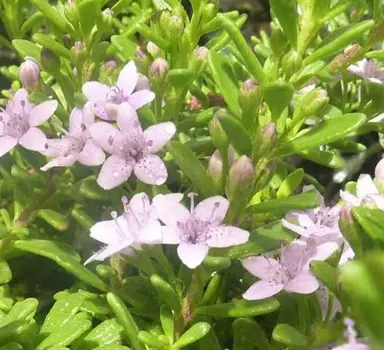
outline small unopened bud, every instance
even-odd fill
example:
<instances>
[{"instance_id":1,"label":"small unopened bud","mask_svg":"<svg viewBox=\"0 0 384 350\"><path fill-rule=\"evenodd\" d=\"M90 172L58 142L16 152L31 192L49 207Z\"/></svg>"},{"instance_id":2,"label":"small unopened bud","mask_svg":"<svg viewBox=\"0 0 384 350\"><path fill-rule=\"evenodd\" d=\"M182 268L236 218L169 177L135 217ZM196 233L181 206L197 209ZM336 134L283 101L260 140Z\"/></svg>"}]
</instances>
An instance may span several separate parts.
<instances>
[{"instance_id":1,"label":"small unopened bud","mask_svg":"<svg viewBox=\"0 0 384 350\"><path fill-rule=\"evenodd\" d=\"M277 131L276 124L272 122L271 122L266 125L265 125L260 134L258 134L256 144L257 142L258 146L256 150L255 157L254 159L260 159L260 158L265 156L271 149L275 143L277 138Z\"/></svg>"},{"instance_id":2,"label":"small unopened bud","mask_svg":"<svg viewBox=\"0 0 384 350\"><path fill-rule=\"evenodd\" d=\"M146 46L148 52L153 58L157 58L161 53L161 51L159 47L155 44L153 42L149 41Z\"/></svg>"},{"instance_id":3,"label":"small unopened bud","mask_svg":"<svg viewBox=\"0 0 384 350\"><path fill-rule=\"evenodd\" d=\"M236 198L244 197L249 190L250 185L254 179L255 175L254 167L252 163L251 159L244 155L237 159L234 163L230 168L229 175L226 186L226 194L230 200L234 200Z\"/></svg>"},{"instance_id":4,"label":"small unopened bud","mask_svg":"<svg viewBox=\"0 0 384 350\"><path fill-rule=\"evenodd\" d=\"M79 22L79 17L80 19L78 8L74 0L67 0L67 2L65 6L64 7L64 14L66 18L70 23L74 24Z\"/></svg>"},{"instance_id":5,"label":"small unopened bud","mask_svg":"<svg viewBox=\"0 0 384 350\"><path fill-rule=\"evenodd\" d=\"M116 70L117 68L117 64L116 60L112 59L105 61L104 66L104 67L108 72L112 72Z\"/></svg>"},{"instance_id":6,"label":"small unopened bud","mask_svg":"<svg viewBox=\"0 0 384 350\"><path fill-rule=\"evenodd\" d=\"M299 70L302 66L302 58L300 54L296 51L295 50L291 50L283 57L282 62L282 66L283 70L288 77L290 77Z\"/></svg>"},{"instance_id":7,"label":"small unopened bud","mask_svg":"<svg viewBox=\"0 0 384 350\"><path fill-rule=\"evenodd\" d=\"M32 58L26 58L26 60L21 64L19 72L19 78L24 87L29 90L33 90L39 83L40 79L40 70L39 66L36 61Z\"/></svg>"},{"instance_id":8,"label":"small unopened bud","mask_svg":"<svg viewBox=\"0 0 384 350\"><path fill-rule=\"evenodd\" d=\"M214 184L219 188L222 184L223 170L223 161L220 153L217 149L213 154L209 160L208 167L208 173L211 178L212 179Z\"/></svg>"},{"instance_id":9,"label":"small unopened bud","mask_svg":"<svg viewBox=\"0 0 384 350\"><path fill-rule=\"evenodd\" d=\"M161 58L157 58L151 65L150 67L150 71L152 78L160 79L163 80L168 72L169 71L169 67L168 63L165 59Z\"/></svg>"},{"instance_id":10,"label":"small unopened bud","mask_svg":"<svg viewBox=\"0 0 384 350\"><path fill-rule=\"evenodd\" d=\"M206 61L208 56L209 50L209 49L204 46L203 46L196 48L196 58L202 60Z\"/></svg>"},{"instance_id":11,"label":"small unopened bud","mask_svg":"<svg viewBox=\"0 0 384 350\"><path fill-rule=\"evenodd\" d=\"M48 72L58 72L60 71L61 63L60 58L54 54L51 50L44 48L41 51L41 64L44 70Z\"/></svg>"},{"instance_id":12,"label":"small unopened bud","mask_svg":"<svg viewBox=\"0 0 384 350\"><path fill-rule=\"evenodd\" d=\"M262 135L265 141L267 141L273 144L275 141L277 137L277 133L276 124L272 122L270 123L269 123L264 127L262 131Z\"/></svg>"},{"instance_id":13,"label":"small unopened bud","mask_svg":"<svg viewBox=\"0 0 384 350\"><path fill-rule=\"evenodd\" d=\"M360 226L356 221L353 216L350 206L344 206L341 210L340 217L338 225L340 230L345 238L351 246L353 250L357 257L360 257L362 253L362 240L365 235Z\"/></svg>"},{"instance_id":14,"label":"small unopened bud","mask_svg":"<svg viewBox=\"0 0 384 350\"><path fill-rule=\"evenodd\" d=\"M149 59L148 54L144 49L139 46L137 46L135 50L135 63L138 68L139 71L144 74L148 74L149 63Z\"/></svg>"},{"instance_id":15,"label":"small unopened bud","mask_svg":"<svg viewBox=\"0 0 384 350\"><path fill-rule=\"evenodd\" d=\"M102 19L104 26L108 28L112 28L113 22L113 12L109 7L102 12Z\"/></svg>"},{"instance_id":16,"label":"small unopened bud","mask_svg":"<svg viewBox=\"0 0 384 350\"><path fill-rule=\"evenodd\" d=\"M174 40L172 41L178 40L182 37L184 30L184 24L182 19L180 15L175 14L170 17L170 20L168 24L169 35L171 36L168 36Z\"/></svg>"},{"instance_id":17,"label":"small unopened bud","mask_svg":"<svg viewBox=\"0 0 384 350\"><path fill-rule=\"evenodd\" d=\"M229 145L229 141L227 135L221 125L219 119L220 113L226 113L226 111L224 110L219 110L213 118L209 124L209 129L212 140L213 143L218 150L223 153L227 150Z\"/></svg>"},{"instance_id":18,"label":"small unopened bud","mask_svg":"<svg viewBox=\"0 0 384 350\"><path fill-rule=\"evenodd\" d=\"M239 102L242 112L241 116L244 126L249 129L253 131L258 122L258 111L260 106L261 100L261 94L260 90L259 85L255 80L249 79L240 84Z\"/></svg>"},{"instance_id":19,"label":"small unopened bud","mask_svg":"<svg viewBox=\"0 0 384 350\"><path fill-rule=\"evenodd\" d=\"M216 4L210 3L205 5L204 4L202 11L202 17L204 18L204 22L206 23L210 21L210 20L214 18L217 12L217 6L214 5Z\"/></svg>"},{"instance_id":20,"label":"small unopened bud","mask_svg":"<svg viewBox=\"0 0 384 350\"><path fill-rule=\"evenodd\" d=\"M326 108L329 102L329 98L326 90L320 89L316 89L308 93L303 97L301 107L302 113L302 117L308 117L314 115L315 115L320 112L325 108Z\"/></svg>"},{"instance_id":21,"label":"small unopened bud","mask_svg":"<svg viewBox=\"0 0 384 350\"><path fill-rule=\"evenodd\" d=\"M71 57L72 61L76 63L76 65L82 65L84 62L86 58L85 51L85 46L83 42L81 41L76 41L71 49Z\"/></svg>"},{"instance_id":22,"label":"small unopened bud","mask_svg":"<svg viewBox=\"0 0 384 350\"><path fill-rule=\"evenodd\" d=\"M274 54L278 57L280 57L285 50L286 47L288 43L286 38L284 34L281 29L279 27L272 29L272 32L270 42L271 48Z\"/></svg>"}]
</instances>

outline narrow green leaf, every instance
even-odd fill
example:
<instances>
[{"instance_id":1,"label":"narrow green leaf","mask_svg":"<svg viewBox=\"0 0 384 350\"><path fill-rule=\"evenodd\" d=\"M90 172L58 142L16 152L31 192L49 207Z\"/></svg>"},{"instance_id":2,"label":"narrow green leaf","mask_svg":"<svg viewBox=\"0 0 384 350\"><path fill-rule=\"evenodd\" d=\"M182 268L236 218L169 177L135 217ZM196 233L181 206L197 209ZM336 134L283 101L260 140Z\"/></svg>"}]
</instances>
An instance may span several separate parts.
<instances>
[{"instance_id":1,"label":"narrow green leaf","mask_svg":"<svg viewBox=\"0 0 384 350\"><path fill-rule=\"evenodd\" d=\"M210 178L207 174L204 168L196 156L188 147L181 143L177 141L172 141L168 143L167 148L173 157L178 166L180 167L183 172L190 180L196 189L198 193L204 196L208 197L214 195L214 186Z\"/></svg>"},{"instance_id":2,"label":"narrow green leaf","mask_svg":"<svg viewBox=\"0 0 384 350\"><path fill-rule=\"evenodd\" d=\"M181 307L179 298L176 292L172 287L170 284L163 280L160 276L154 275L153 274L150 278L151 283L155 288L158 293L159 298L164 301L170 306L173 311L177 313L180 312Z\"/></svg>"},{"instance_id":3,"label":"narrow green leaf","mask_svg":"<svg viewBox=\"0 0 384 350\"><path fill-rule=\"evenodd\" d=\"M47 209L42 209L38 211L37 216L42 219L57 230L60 231L64 231L68 228L70 223L67 217L60 213L53 210Z\"/></svg>"},{"instance_id":4,"label":"narrow green leaf","mask_svg":"<svg viewBox=\"0 0 384 350\"><path fill-rule=\"evenodd\" d=\"M228 57L222 54L217 53L213 51L210 51L208 57L208 63L215 81L217 85L229 108L234 115L239 116L240 114L240 109L238 101L239 97L239 88L237 80L233 71L232 66Z\"/></svg>"},{"instance_id":5,"label":"narrow green leaf","mask_svg":"<svg viewBox=\"0 0 384 350\"><path fill-rule=\"evenodd\" d=\"M111 37L111 41L114 47L128 60L133 59L135 55L135 52L136 44L125 36L123 35L114 35Z\"/></svg>"},{"instance_id":6,"label":"narrow green leaf","mask_svg":"<svg viewBox=\"0 0 384 350\"><path fill-rule=\"evenodd\" d=\"M280 24L283 29L284 33L288 39L292 47L296 48L297 44L298 32L298 21L297 0L270 0L270 5Z\"/></svg>"},{"instance_id":7,"label":"narrow green leaf","mask_svg":"<svg viewBox=\"0 0 384 350\"><path fill-rule=\"evenodd\" d=\"M249 319L239 318L234 321L232 325L233 330L234 334L234 343L233 350L242 350L244 346L251 345L252 347L256 346L258 350L270 350L271 347L265 333L264 329L254 320Z\"/></svg>"},{"instance_id":8,"label":"narrow green leaf","mask_svg":"<svg viewBox=\"0 0 384 350\"><path fill-rule=\"evenodd\" d=\"M278 191L277 192L277 198L285 198L292 194L297 187L299 186L302 181L304 177L304 169L300 168L294 171L287 176L284 180L280 186Z\"/></svg>"},{"instance_id":9,"label":"narrow green leaf","mask_svg":"<svg viewBox=\"0 0 384 350\"><path fill-rule=\"evenodd\" d=\"M336 169L341 168L344 166L344 161L342 157L336 153L328 151L321 151L320 149L316 148L311 148L313 149L303 150L297 153L299 154L299 155L318 164L322 165L327 167Z\"/></svg>"},{"instance_id":10,"label":"narrow green leaf","mask_svg":"<svg viewBox=\"0 0 384 350\"><path fill-rule=\"evenodd\" d=\"M166 305L162 305L162 306L160 310L160 319L163 331L166 337L168 338L169 344L173 344L174 340L174 322L172 310Z\"/></svg>"},{"instance_id":11,"label":"narrow green leaf","mask_svg":"<svg viewBox=\"0 0 384 350\"><path fill-rule=\"evenodd\" d=\"M250 203L248 207L249 212L256 213L270 213L277 214L286 212L291 210L306 209L317 208L320 204L319 195L314 191L309 191L303 193L285 198L278 199L274 199L253 205Z\"/></svg>"},{"instance_id":12,"label":"narrow green leaf","mask_svg":"<svg viewBox=\"0 0 384 350\"><path fill-rule=\"evenodd\" d=\"M178 348L182 348L194 343L205 336L210 330L211 326L207 323L203 322L199 322L195 324L190 328L183 334L181 336L173 346L173 347Z\"/></svg>"},{"instance_id":13,"label":"narrow green leaf","mask_svg":"<svg viewBox=\"0 0 384 350\"><path fill-rule=\"evenodd\" d=\"M107 287L103 281L77 261L74 257L74 253L68 253L69 250L67 246L54 241L38 240L20 240L14 242L15 248L48 258L56 262L60 266L84 282L102 291L106 291Z\"/></svg>"},{"instance_id":14,"label":"narrow green leaf","mask_svg":"<svg viewBox=\"0 0 384 350\"><path fill-rule=\"evenodd\" d=\"M365 123L366 119L366 115L359 113L355 113L351 114L346 114L341 117L330 119L317 126L300 136L292 140L287 141L278 147L273 153L273 157L282 157L293 153L297 153L301 151L311 149L323 145L328 144L340 139L349 134Z\"/></svg>"},{"instance_id":15,"label":"narrow green leaf","mask_svg":"<svg viewBox=\"0 0 384 350\"><path fill-rule=\"evenodd\" d=\"M208 316L228 318L250 317L255 316L267 314L272 312L278 309L280 305L276 299L272 298L269 298L264 300L253 301L239 300L228 303L205 306L197 308L194 313L194 317L201 316Z\"/></svg>"},{"instance_id":16,"label":"narrow green leaf","mask_svg":"<svg viewBox=\"0 0 384 350\"><path fill-rule=\"evenodd\" d=\"M98 0L83 0L78 4L79 10L81 27L84 35L90 36L92 29L97 23L101 16L101 2Z\"/></svg>"},{"instance_id":17,"label":"narrow green leaf","mask_svg":"<svg viewBox=\"0 0 384 350\"><path fill-rule=\"evenodd\" d=\"M26 57L31 57L35 59L38 63L40 61L41 53L41 48L35 44L29 41L20 39L16 39L12 41L12 44L15 49L18 53L23 59Z\"/></svg>"},{"instance_id":18,"label":"narrow green leaf","mask_svg":"<svg viewBox=\"0 0 384 350\"><path fill-rule=\"evenodd\" d=\"M285 345L292 347L292 346L299 347L305 346L307 344L307 340L306 337L297 330L288 324L278 324L274 329L272 333L272 338L276 341Z\"/></svg>"},{"instance_id":19,"label":"narrow green leaf","mask_svg":"<svg viewBox=\"0 0 384 350\"><path fill-rule=\"evenodd\" d=\"M172 69L168 72L167 77L168 81L171 85L177 89L182 89L188 87L193 81L195 74L191 69L183 68L179 69Z\"/></svg>"},{"instance_id":20,"label":"narrow green leaf","mask_svg":"<svg viewBox=\"0 0 384 350\"><path fill-rule=\"evenodd\" d=\"M37 33L33 35L32 40L43 47L48 49L55 53L58 56L60 56L67 59L70 59L70 51L64 46L49 36L41 33Z\"/></svg>"},{"instance_id":21,"label":"narrow green leaf","mask_svg":"<svg viewBox=\"0 0 384 350\"><path fill-rule=\"evenodd\" d=\"M0 284L6 284L10 282L12 278L12 272L7 262L7 261L0 259Z\"/></svg>"},{"instance_id":22,"label":"narrow green leaf","mask_svg":"<svg viewBox=\"0 0 384 350\"><path fill-rule=\"evenodd\" d=\"M15 303L12 308L4 318L0 320L0 328L13 322L18 321L31 321L35 314L37 310L38 304L38 300L33 298L28 298L24 300L16 303Z\"/></svg>"},{"instance_id":23,"label":"narrow green leaf","mask_svg":"<svg viewBox=\"0 0 384 350\"><path fill-rule=\"evenodd\" d=\"M311 269L315 276L327 287L333 292L335 293L336 289L337 279L337 269L326 262L322 261L312 261L311 264Z\"/></svg>"}]
</instances>

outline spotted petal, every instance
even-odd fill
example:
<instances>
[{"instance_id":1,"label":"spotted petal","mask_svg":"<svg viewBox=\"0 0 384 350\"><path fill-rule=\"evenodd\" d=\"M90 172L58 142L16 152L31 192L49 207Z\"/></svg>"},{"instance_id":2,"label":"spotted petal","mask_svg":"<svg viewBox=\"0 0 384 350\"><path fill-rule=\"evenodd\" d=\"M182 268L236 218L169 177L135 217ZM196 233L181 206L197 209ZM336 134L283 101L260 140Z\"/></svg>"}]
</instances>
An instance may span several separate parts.
<instances>
[{"instance_id":1,"label":"spotted petal","mask_svg":"<svg viewBox=\"0 0 384 350\"><path fill-rule=\"evenodd\" d=\"M124 96L129 97L127 96L131 95L135 88L139 78L139 75L135 64L134 61L129 61L123 68L120 73L116 84L119 88L119 89L123 90Z\"/></svg>"},{"instance_id":2,"label":"spotted petal","mask_svg":"<svg viewBox=\"0 0 384 350\"><path fill-rule=\"evenodd\" d=\"M153 203L157 214L160 219L165 225L177 227L177 222L183 222L187 221L190 216L190 212L185 206L180 203L184 195L180 193L174 193L172 194L165 194L167 195L159 194L153 198Z\"/></svg>"},{"instance_id":3,"label":"spotted petal","mask_svg":"<svg viewBox=\"0 0 384 350\"><path fill-rule=\"evenodd\" d=\"M128 103L123 103L118 106L117 123L121 131L128 134L133 138L138 134L142 134L142 131L136 110Z\"/></svg>"},{"instance_id":4,"label":"spotted petal","mask_svg":"<svg viewBox=\"0 0 384 350\"><path fill-rule=\"evenodd\" d=\"M78 155L78 161L82 164L88 166L94 166L101 165L105 160L105 155L101 148L97 145L95 143L92 139L88 139L90 140L87 140L82 150Z\"/></svg>"},{"instance_id":5,"label":"spotted petal","mask_svg":"<svg viewBox=\"0 0 384 350\"><path fill-rule=\"evenodd\" d=\"M76 155L72 154L67 155L69 156L63 156L65 155L59 156L50 161L45 165L42 167L41 168L42 171L46 171L52 168L57 167L67 167L71 166L75 163L77 159Z\"/></svg>"},{"instance_id":6,"label":"spotted petal","mask_svg":"<svg viewBox=\"0 0 384 350\"><path fill-rule=\"evenodd\" d=\"M280 267L280 263L276 260L272 258L262 257L264 256L256 256L254 257L249 257L242 261L243 267L250 273L256 277L263 279L270 279L277 271Z\"/></svg>"},{"instance_id":7,"label":"spotted petal","mask_svg":"<svg viewBox=\"0 0 384 350\"><path fill-rule=\"evenodd\" d=\"M50 100L39 104L31 109L29 113L29 125L33 127L38 126L42 124L46 121L53 115L56 110L58 106L58 102L55 100Z\"/></svg>"},{"instance_id":8,"label":"spotted petal","mask_svg":"<svg viewBox=\"0 0 384 350\"><path fill-rule=\"evenodd\" d=\"M122 142L123 136L120 131L109 123L105 122L99 122L92 125L89 130L91 135L95 142L97 144L103 149L109 153L113 154L118 152L118 149Z\"/></svg>"},{"instance_id":9,"label":"spotted petal","mask_svg":"<svg viewBox=\"0 0 384 350\"><path fill-rule=\"evenodd\" d=\"M224 219L228 210L229 205L229 201L225 198L221 196L213 196L202 201L198 204L194 210L194 215L199 219L203 221L209 221L213 225L217 225L221 223Z\"/></svg>"},{"instance_id":10,"label":"spotted petal","mask_svg":"<svg viewBox=\"0 0 384 350\"><path fill-rule=\"evenodd\" d=\"M25 148L34 151L40 151L44 150L44 147L47 141L45 134L39 129L35 127L31 127L19 140L19 144Z\"/></svg>"},{"instance_id":11,"label":"spotted petal","mask_svg":"<svg viewBox=\"0 0 384 350\"><path fill-rule=\"evenodd\" d=\"M74 108L71 113L69 119L69 132L73 135L81 135L83 132L83 127L82 129L83 121L83 114L82 110L78 108Z\"/></svg>"},{"instance_id":12,"label":"spotted petal","mask_svg":"<svg viewBox=\"0 0 384 350\"><path fill-rule=\"evenodd\" d=\"M188 268L193 269L200 265L208 254L208 250L209 250L208 246L201 244L192 244L181 242L177 249L178 255L180 259Z\"/></svg>"},{"instance_id":13,"label":"spotted petal","mask_svg":"<svg viewBox=\"0 0 384 350\"><path fill-rule=\"evenodd\" d=\"M176 128L174 124L170 122L166 122L151 126L144 131L144 135L146 142L148 146L148 153L155 153L162 149L172 138L176 132Z\"/></svg>"},{"instance_id":14,"label":"spotted petal","mask_svg":"<svg viewBox=\"0 0 384 350\"><path fill-rule=\"evenodd\" d=\"M320 286L318 281L317 280L311 273L307 271L303 271L293 279L288 282L285 286L284 288L286 291L299 293L302 294L310 294L317 290Z\"/></svg>"},{"instance_id":15,"label":"spotted petal","mask_svg":"<svg viewBox=\"0 0 384 350\"><path fill-rule=\"evenodd\" d=\"M168 176L167 170L165 166L163 161L157 156L152 154L149 154L137 163L134 168L134 172L137 178L141 181L147 184L154 185L160 185L164 184Z\"/></svg>"},{"instance_id":16,"label":"spotted petal","mask_svg":"<svg viewBox=\"0 0 384 350\"><path fill-rule=\"evenodd\" d=\"M227 226L221 225L222 226L211 227L207 232L208 239L206 240L206 244L210 247L221 248L233 246L242 244L247 242L249 238L249 232L239 228L231 226Z\"/></svg>"},{"instance_id":17,"label":"spotted petal","mask_svg":"<svg viewBox=\"0 0 384 350\"><path fill-rule=\"evenodd\" d=\"M268 298L278 293L283 289L284 285L280 283L272 283L266 280L262 280L255 283L243 294L243 298L247 300L259 300L263 299Z\"/></svg>"},{"instance_id":18,"label":"spotted petal","mask_svg":"<svg viewBox=\"0 0 384 350\"><path fill-rule=\"evenodd\" d=\"M106 160L101 169L97 179L97 182L103 189L108 190L112 189L118 186L127 181L130 176L132 172L133 167L131 163L127 162L126 160L114 155L112 155Z\"/></svg>"}]
</instances>

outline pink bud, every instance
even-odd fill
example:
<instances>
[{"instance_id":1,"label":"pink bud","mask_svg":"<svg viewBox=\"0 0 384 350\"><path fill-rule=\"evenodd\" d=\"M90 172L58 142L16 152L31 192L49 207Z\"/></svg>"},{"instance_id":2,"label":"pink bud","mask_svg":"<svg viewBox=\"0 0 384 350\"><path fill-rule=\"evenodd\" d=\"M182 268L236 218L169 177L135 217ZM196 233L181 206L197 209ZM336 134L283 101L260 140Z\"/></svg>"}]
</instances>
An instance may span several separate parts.
<instances>
[{"instance_id":1,"label":"pink bud","mask_svg":"<svg viewBox=\"0 0 384 350\"><path fill-rule=\"evenodd\" d=\"M104 65L105 69L109 72L111 72L115 71L117 67L117 63L116 60L112 59L105 61Z\"/></svg>"},{"instance_id":2,"label":"pink bud","mask_svg":"<svg viewBox=\"0 0 384 350\"><path fill-rule=\"evenodd\" d=\"M32 58L26 58L26 60L21 64L19 72L19 76L20 80L25 88L32 90L33 89L38 85L40 78L40 70L39 66L36 61Z\"/></svg>"},{"instance_id":3,"label":"pink bud","mask_svg":"<svg viewBox=\"0 0 384 350\"><path fill-rule=\"evenodd\" d=\"M221 180L223 168L223 163L222 158L219 151L217 149L213 154L209 160L208 167L208 172L212 179L216 182L222 181Z\"/></svg>"},{"instance_id":4,"label":"pink bud","mask_svg":"<svg viewBox=\"0 0 384 350\"><path fill-rule=\"evenodd\" d=\"M375 179L380 180L384 180L384 158L380 160L376 166L375 171Z\"/></svg>"},{"instance_id":5,"label":"pink bud","mask_svg":"<svg viewBox=\"0 0 384 350\"><path fill-rule=\"evenodd\" d=\"M209 51L206 47L203 46L196 49L196 57L199 59L203 60L207 60L208 55Z\"/></svg>"},{"instance_id":6,"label":"pink bud","mask_svg":"<svg viewBox=\"0 0 384 350\"><path fill-rule=\"evenodd\" d=\"M147 44L147 50L150 54L153 57L157 57L161 52L160 48L155 44L153 42L149 41Z\"/></svg>"},{"instance_id":7,"label":"pink bud","mask_svg":"<svg viewBox=\"0 0 384 350\"><path fill-rule=\"evenodd\" d=\"M158 58L151 64L150 71L152 75L152 76L158 78L163 79L168 72L169 68L168 62L164 59L162 58Z\"/></svg>"},{"instance_id":8,"label":"pink bud","mask_svg":"<svg viewBox=\"0 0 384 350\"><path fill-rule=\"evenodd\" d=\"M272 143L276 140L277 134L276 124L272 122L270 123L269 123L264 127L262 131L262 135L265 140L270 142Z\"/></svg>"},{"instance_id":9,"label":"pink bud","mask_svg":"<svg viewBox=\"0 0 384 350\"><path fill-rule=\"evenodd\" d=\"M241 89L241 93L245 95L245 96L257 91L258 85L258 84L255 80L251 79L249 79L242 83L240 89Z\"/></svg>"}]
</instances>

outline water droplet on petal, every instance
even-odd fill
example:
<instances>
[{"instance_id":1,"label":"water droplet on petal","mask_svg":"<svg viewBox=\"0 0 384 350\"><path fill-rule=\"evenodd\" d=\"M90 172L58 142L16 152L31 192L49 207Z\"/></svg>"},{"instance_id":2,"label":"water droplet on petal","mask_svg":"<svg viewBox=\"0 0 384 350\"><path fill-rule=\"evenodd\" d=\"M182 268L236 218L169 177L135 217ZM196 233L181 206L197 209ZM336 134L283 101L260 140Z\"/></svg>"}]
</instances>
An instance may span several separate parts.
<instances>
[{"instance_id":1,"label":"water droplet on petal","mask_svg":"<svg viewBox=\"0 0 384 350\"><path fill-rule=\"evenodd\" d=\"M155 184L157 185L161 185L164 184L165 180L166 182L166 177L159 177L155 180Z\"/></svg>"},{"instance_id":2,"label":"water droplet on petal","mask_svg":"<svg viewBox=\"0 0 384 350\"><path fill-rule=\"evenodd\" d=\"M172 124L168 124L165 129L166 132L170 135L174 134L176 132L176 128L174 124L170 123Z\"/></svg>"},{"instance_id":3,"label":"water droplet on petal","mask_svg":"<svg viewBox=\"0 0 384 350\"><path fill-rule=\"evenodd\" d=\"M114 177L118 177L119 176L119 172L113 172L113 175Z\"/></svg>"}]
</instances>

